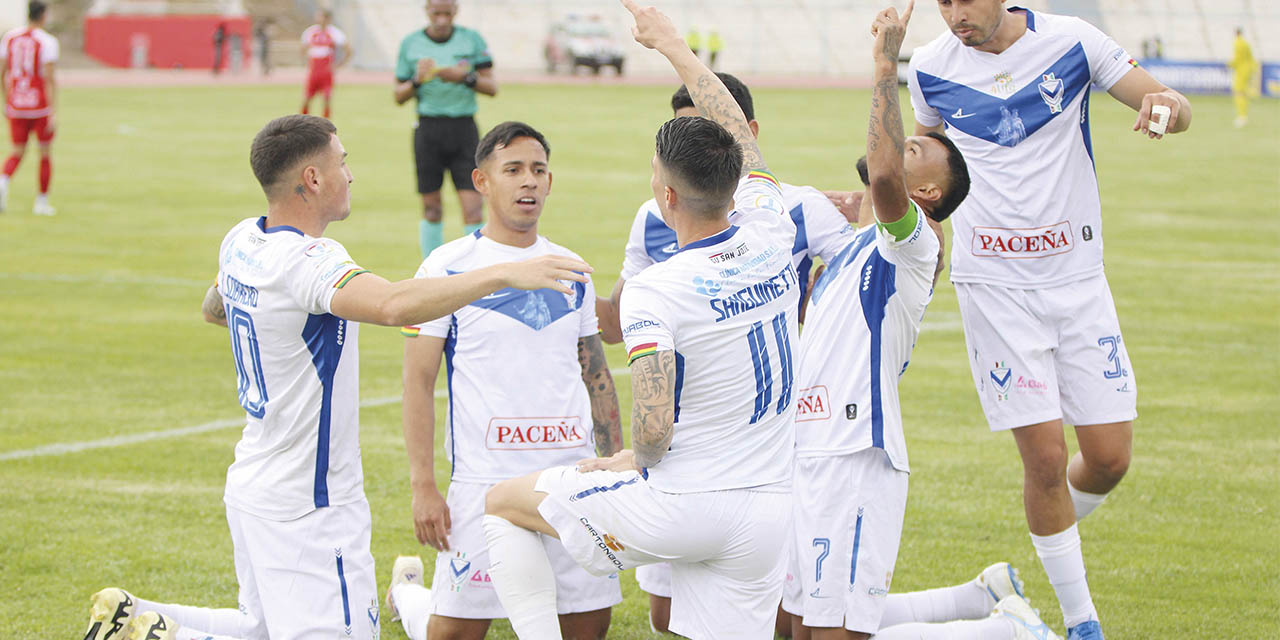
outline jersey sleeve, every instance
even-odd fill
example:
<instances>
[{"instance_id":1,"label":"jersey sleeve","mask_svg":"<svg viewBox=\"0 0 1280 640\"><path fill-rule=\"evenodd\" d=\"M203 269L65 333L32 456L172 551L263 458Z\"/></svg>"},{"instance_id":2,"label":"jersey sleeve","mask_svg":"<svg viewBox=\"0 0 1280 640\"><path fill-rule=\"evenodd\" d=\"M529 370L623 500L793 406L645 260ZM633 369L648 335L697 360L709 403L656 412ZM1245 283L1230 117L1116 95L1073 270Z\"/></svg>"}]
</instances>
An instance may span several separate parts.
<instances>
[{"instance_id":1,"label":"jersey sleeve","mask_svg":"<svg viewBox=\"0 0 1280 640\"><path fill-rule=\"evenodd\" d=\"M936 265L939 255L940 245L937 235L927 223L924 214L913 201L909 201L911 206L904 218L888 225L877 223L876 242L882 256L890 262L896 265L929 269L930 274Z\"/></svg>"},{"instance_id":2,"label":"jersey sleeve","mask_svg":"<svg viewBox=\"0 0 1280 640\"><path fill-rule=\"evenodd\" d=\"M812 188L804 188L801 199L808 246L807 251L810 257L818 258L829 264L846 245L853 230L848 221L830 200L820 192Z\"/></svg>"},{"instance_id":3,"label":"jersey sleeve","mask_svg":"<svg viewBox=\"0 0 1280 640\"><path fill-rule=\"evenodd\" d=\"M43 63L48 64L57 62L60 57L60 46L59 42L56 38L50 37L46 46L47 51L43 57Z\"/></svg>"},{"instance_id":4,"label":"jersey sleeve","mask_svg":"<svg viewBox=\"0 0 1280 640\"><path fill-rule=\"evenodd\" d=\"M644 277L628 283L623 290L620 317L624 342L628 352L628 366L636 359L643 356L666 350L674 350L674 327L671 323L672 315L668 310L668 298L655 289Z\"/></svg>"},{"instance_id":5,"label":"jersey sleeve","mask_svg":"<svg viewBox=\"0 0 1280 640\"><path fill-rule=\"evenodd\" d=\"M407 37L401 44L397 56L395 71L395 77L398 82L406 82L413 78L416 71L416 61L410 60L408 55L409 49L409 40Z\"/></svg>"},{"instance_id":6,"label":"jersey sleeve","mask_svg":"<svg viewBox=\"0 0 1280 640\"><path fill-rule=\"evenodd\" d=\"M645 237L650 208L651 201L645 203L637 210L624 251L624 259L620 275L623 280L630 280L646 268L657 262L649 255L645 242Z\"/></svg>"},{"instance_id":7,"label":"jersey sleeve","mask_svg":"<svg viewBox=\"0 0 1280 640\"><path fill-rule=\"evenodd\" d=\"M493 60L486 42L482 36L477 32L472 31L474 46L474 50L471 59L473 70L481 70L493 67Z\"/></svg>"},{"instance_id":8,"label":"jersey sleeve","mask_svg":"<svg viewBox=\"0 0 1280 640\"><path fill-rule=\"evenodd\" d=\"M439 338L447 337L452 325L453 318L451 314L423 323L402 327L401 331L402 335L409 338L421 336L427 336ZM415 275L415 279L442 277L449 275L443 263L439 260L434 260L429 256L420 266Z\"/></svg>"},{"instance_id":9,"label":"jersey sleeve","mask_svg":"<svg viewBox=\"0 0 1280 640\"><path fill-rule=\"evenodd\" d=\"M588 275L588 281L585 285L584 293L579 303L579 316L581 321L579 335L580 339L600 334L600 329L595 306L596 295L593 281Z\"/></svg>"},{"instance_id":10,"label":"jersey sleeve","mask_svg":"<svg viewBox=\"0 0 1280 640\"><path fill-rule=\"evenodd\" d=\"M761 219L784 221L794 229L794 224L787 213L779 183L773 175L764 171L750 171L740 182L734 196L735 210L739 224Z\"/></svg>"},{"instance_id":11,"label":"jersey sleeve","mask_svg":"<svg viewBox=\"0 0 1280 640\"><path fill-rule=\"evenodd\" d=\"M908 88L916 122L927 127L933 127L942 124L943 120L938 111L928 104L920 87L916 61L914 57L909 66L908 79Z\"/></svg>"},{"instance_id":12,"label":"jersey sleeve","mask_svg":"<svg viewBox=\"0 0 1280 640\"><path fill-rule=\"evenodd\" d=\"M347 43L347 38L344 32L335 26L331 26L328 28L329 34L333 41L335 47L340 47Z\"/></svg>"},{"instance_id":13,"label":"jersey sleeve","mask_svg":"<svg viewBox=\"0 0 1280 640\"><path fill-rule=\"evenodd\" d=\"M1089 63L1091 76L1094 84L1103 90L1108 90L1126 74L1137 65L1129 53L1114 40L1097 28L1082 19L1072 18L1072 24L1084 49Z\"/></svg>"},{"instance_id":14,"label":"jersey sleeve","mask_svg":"<svg viewBox=\"0 0 1280 640\"><path fill-rule=\"evenodd\" d=\"M356 276L367 271L355 263L341 244L332 239L320 238L304 245L292 258L284 274L285 286L299 306L311 314L331 313L331 301L334 294Z\"/></svg>"},{"instance_id":15,"label":"jersey sleeve","mask_svg":"<svg viewBox=\"0 0 1280 640\"><path fill-rule=\"evenodd\" d=\"M310 46L311 44L311 39L317 28L313 25L304 30L301 36L300 40L303 45Z\"/></svg>"}]
</instances>

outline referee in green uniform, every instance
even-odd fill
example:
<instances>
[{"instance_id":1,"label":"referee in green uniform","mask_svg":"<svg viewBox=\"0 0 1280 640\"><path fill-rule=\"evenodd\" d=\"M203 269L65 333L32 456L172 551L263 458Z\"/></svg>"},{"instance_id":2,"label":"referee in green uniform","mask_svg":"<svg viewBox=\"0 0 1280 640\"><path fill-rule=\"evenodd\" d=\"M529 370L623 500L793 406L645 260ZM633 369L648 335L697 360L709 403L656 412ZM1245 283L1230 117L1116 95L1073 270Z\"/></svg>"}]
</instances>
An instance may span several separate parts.
<instances>
[{"instance_id":1,"label":"referee in green uniform","mask_svg":"<svg viewBox=\"0 0 1280 640\"><path fill-rule=\"evenodd\" d=\"M443 242L441 189L444 171L448 170L461 202L466 233L472 233L483 225L483 199L475 189L471 178L479 133L474 118L477 107L475 93L496 96L497 84L492 72L493 63L484 39L474 30L452 24L458 8L456 0L427 0L428 26L405 37L400 46L396 69L395 101L401 105L416 96L419 119L413 138L418 188L423 204L423 219L419 227L420 248L424 258Z\"/></svg>"}]
</instances>

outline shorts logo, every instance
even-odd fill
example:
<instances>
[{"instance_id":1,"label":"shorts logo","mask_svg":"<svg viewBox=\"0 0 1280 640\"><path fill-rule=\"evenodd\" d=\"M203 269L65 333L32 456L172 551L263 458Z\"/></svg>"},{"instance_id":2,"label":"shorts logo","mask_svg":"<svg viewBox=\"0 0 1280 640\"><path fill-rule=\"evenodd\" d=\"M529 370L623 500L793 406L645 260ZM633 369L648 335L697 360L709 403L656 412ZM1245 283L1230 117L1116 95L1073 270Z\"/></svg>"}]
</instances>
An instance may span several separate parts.
<instances>
[{"instance_id":1,"label":"shorts logo","mask_svg":"<svg viewBox=\"0 0 1280 640\"><path fill-rule=\"evenodd\" d=\"M1084 225L1081 230L1082 232L1082 239L1085 241L1091 241L1093 238L1093 233L1092 229L1090 225Z\"/></svg>"},{"instance_id":2,"label":"shorts logo","mask_svg":"<svg viewBox=\"0 0 1280 640\"><path fill-rule=\"evenodd\" d=\"M695 276L692 281L698 294L713 297L719 293L723 287L722 283L709 279L705 279L699 276Z\"/></svg>"},{"instance_id":3,"label":"shorts logo","mask_svg":"<svg viewBox=\"0 0 1280 640\"><path fill-rule=\"evenodd\" d=\"M486 447L491 450L548 450L577 448L585 444L586 439L580 418L576 416L561 417L503 418L496 417L490 420L486 436Z\"/></svg>"},{"instance_id":4,"label":"shorts logo","mask_svg":"<svg viewBox=\"0 0 1280 640\"><path fill-rule=\"evenodd\" d=\"M1043 76L1043 80L1038 86L1042 98L1049 108L1051 114L1056 114L1062 112L1062 103L1066 84L1053 73Z\"/></svg>"},{"instance_id":5,"label":"shorts logo","mask_svg":"<svg viewBox=\"0 0 1280 640\"><path fill-rule=\"evenodd\" d=\"M1073 249L1073 235L1069 221L1063 221L1053 225L1031 228L974 227L971 243L971 254L977 257L995 257L1005 259L1017 259L1038 258L1067 253Z\"/></svg>"},{"instance_id":6,"label":"shorts logo","mask_svg":"<svg viewBox=\"0 0 1280 640\"><path fill-rule=\"evenodd\" d=\"M884 597L889 594L892 577L892 571L887 571L883 588L873 586L868 589L868 594L874 597Z\"/></svg>"},{"instance_id":7,"label":"shorts logo","mask_svg":"<svg viewBox=\"0 0 1280 640\"><path fill-rule=\"evenodd\" d=\"M845 408L846 420L856 420L857 416L857 404L847 404Z\"/></svg>"},{"instance_id":8,"label":"shorts logo","mask_svg":"<svg viewBox=\"0 0 1280 640\"><path fill-rule=\"evenodd\" d=\"M1026 392L1039 394L1043 394L1048 391L1048 385L1044 382L1031 378L1027 378L1019 375L1013 387L1021 393Z\"/></svg>"},{"instance_id":9,"label":"shorts logo","mask_svg":"<svg viewBox=\"0 0 1280 640\"><path fill-rule=\"evenodd\" d=\"M797 391L797 411L795 420L799 422L824 420L831 417L827 388L823 384Z\"/></svg>"},{"instance_id":10,"label":"shorts logo","mask_svg":"<svg viewBox=\"0 0 1280 640\"><path fill-rule=\"evenodd\" d=\"M606 533L601 535L606 546L610 549L616 552L625 551L626 547L617 541L612 535Z\"/></svg>"},{"instance_id":11,"label":"shorts logo","mask_svg":"<svg viewBox=\"0 0 1280 640\"><path fill-rule=\"evenodd\" d=\"M456 552L455 556L449 559L450 581L451 581L450 590L456 592L460 592L466 579L467 574L471 567L471 562L465 559L465 552Z\"/></svg>"},{"instance_id":12,"label":"shorts logo","mask_svg":"<svg viewBox=\"0 0 1280 640\"><path fill-rule=\"evenodd\" d=\"M380 616L377 598L370 599L370 605L367 609L368 618L370 622L373 640L378 640L380 637Z\"/></svg>"},{"instance_id":13,"label":"shorts logo","mask_svg":"<svg viewBox=\"0 0 1280 640\"><path fill-rule=\"evenodd\" d=\"M996 401L1004 401L1009 399L1009 392L1012 385L1012 373L1010 368L1006 367L1004 362L997 362L995 367L990 370L989 375L991 380L994 384L997 392L996 397Z\"/></svg>"}]
</instances>

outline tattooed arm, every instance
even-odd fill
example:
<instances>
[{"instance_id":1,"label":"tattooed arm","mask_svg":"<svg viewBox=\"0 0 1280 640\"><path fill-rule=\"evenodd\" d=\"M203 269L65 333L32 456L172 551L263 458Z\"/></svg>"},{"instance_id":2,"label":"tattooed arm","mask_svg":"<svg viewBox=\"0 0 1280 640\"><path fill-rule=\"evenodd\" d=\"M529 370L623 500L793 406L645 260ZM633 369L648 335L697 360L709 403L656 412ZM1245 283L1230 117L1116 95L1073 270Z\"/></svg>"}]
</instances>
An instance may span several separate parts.
<instances>
[{"instance_id":1,"label":"tattooed arm","mask_svg":"<svg viewBox=\"0 0 1280 640\"><path fill-rule=\"evenodd\" d=\"M202 310L205 320L210 323L225 327L227 326L225 310L222 299L216 285L212 285L208 290L202 304Z\"/></svg>"},{"instance_id":2,"label":"tattooed arm","mask_svg":"<svg viewBox=\"0 0 1280 640\"><path fill-rule=\"evenodd\" d=\"M732 134L742 148L744 159L743 173L753 170L767 170L762 154L742 110L722 82L691 50L668 17L653 7L641 8L632 0L622 0L624 6L633 14L636 24L632 31L637 42L662 54L668 59L689 91L690 96L702 115L720 125Z\"/></svg>"},{"instance_id":3,"label":"tattooed arm","mask_svg":"<svg viewBox=\"0 0 1280 640\"><path fill-rule=\"evenodd\" d=\"M675 352L667 350L636 359L631 368L633 395L632 443L635 454L635 465L640 468L652 466L661 460L670 446L674 433L674 412Z\"/></svg>"},{"instance_id":4,"label":"tattooed arm","mask_svg":"<svg viewBox=\"0 0 1280 640\"><path fill-rule=\"evenodd\" d=\"M892 6L878 14L871 30L876 40L873 46L874 78L870 119L867 137L867 166L870 185L868 189L877 218L882 224L899 221L909 210L904 162L906 144L901 112L897 79L898 56L913 6L909 6L900 19Z\"/></svg>"},{"instance_id":5,"label":"tattooed arm","mask_svg":"<svg viewBox=\"0 0 1280 640\"><path fill-rule=\"evenodd\" d=\"M622 447L620 412L615 385L606 360L600 335L580 338L578 342L578 356L581 367L583 381L587 388L590 399L594 436L598 455L602 457L608 457L618 452Z\"/></svg>"}]
</instances>

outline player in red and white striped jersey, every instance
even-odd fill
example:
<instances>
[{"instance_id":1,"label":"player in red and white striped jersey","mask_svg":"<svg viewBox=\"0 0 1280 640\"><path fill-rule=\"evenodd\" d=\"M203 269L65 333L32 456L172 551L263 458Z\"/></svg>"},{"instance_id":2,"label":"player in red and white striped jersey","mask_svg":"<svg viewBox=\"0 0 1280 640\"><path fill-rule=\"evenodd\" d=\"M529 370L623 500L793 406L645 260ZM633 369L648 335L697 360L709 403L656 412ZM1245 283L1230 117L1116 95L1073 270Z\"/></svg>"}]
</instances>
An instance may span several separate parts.
<instances>
[{"instance_id":1,"label":"player in red and white striped jersey","mask_svg":"<svg viewBox=\"0 0 1280 640\"><path fill-rule=\"evenodd\" d=\"M54 116L55 95L54 66L59 56L59 44L56 38L43 30L48 6L44 2L32 1L28 7L29 25L11 30L0 39L0 84L3 88L6 116L9 120L13 149L3 166L3 174L0 178L0 212L6 207L9 181L24 155L27 142L32 132L36 134L40 151L39 193L32 209L37 215L54 215L55 209L48 203L48 193L51 176L51 144L55 133Z\"/></svg>"},{"instance_id":2,"label":"player in red and white striped jersey","mask_svg":"<svg viewBox=\"0 0 1280 640\"><path fill-rule=\"evenodd\" d=\"M344 33L331 24L332 14L329 10L317 10L315 17L317 24L310 26L303 32L301 40L303 52L308 61L308 73L301 113L308 114L311 100L318 93L323 93L324 107L323 114L326 119L330 117L334 70L351 59L352 49ZM341 59L337 59L337 50L340 46L343 51Z\"/></svg>"}]
</instances>

